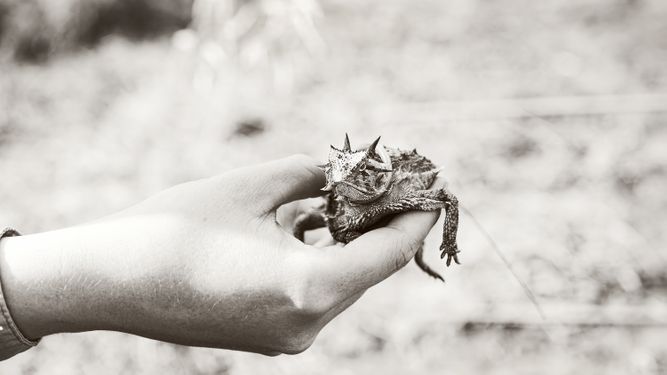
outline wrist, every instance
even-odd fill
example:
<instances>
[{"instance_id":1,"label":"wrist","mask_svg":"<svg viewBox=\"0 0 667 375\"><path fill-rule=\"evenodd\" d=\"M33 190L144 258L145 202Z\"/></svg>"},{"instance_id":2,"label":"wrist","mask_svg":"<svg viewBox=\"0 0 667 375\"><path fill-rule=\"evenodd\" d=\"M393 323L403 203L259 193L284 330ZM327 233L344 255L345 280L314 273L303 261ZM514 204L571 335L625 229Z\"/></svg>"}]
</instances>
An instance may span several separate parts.
<instances>
[{"instance_id":1,"label":"wrist","mask_svg":"<svg viewBox=\"0 0 667 375\"><path fill-rule=\"evenodd\" d=\"M37 339L47 335L63 332L77 332L96 328L100 323L99 309L93 296L98 286L92 285L93 281L86 278L81 269L86 257L81 253L84 249L78 244L76 227L62 230L18 237L5 238L0 244L0 275L6 303L17 326L25 336L31 339Z\"/></svg>"}]
</instances>

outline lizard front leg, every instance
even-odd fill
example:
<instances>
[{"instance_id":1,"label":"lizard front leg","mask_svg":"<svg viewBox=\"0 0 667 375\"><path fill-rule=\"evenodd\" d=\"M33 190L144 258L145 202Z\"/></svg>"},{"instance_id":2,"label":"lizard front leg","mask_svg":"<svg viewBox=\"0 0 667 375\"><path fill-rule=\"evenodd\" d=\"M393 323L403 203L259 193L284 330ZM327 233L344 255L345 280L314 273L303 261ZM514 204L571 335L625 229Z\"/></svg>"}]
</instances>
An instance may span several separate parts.
<instances>
[{"instance_id":1,"label":"lizard front leg","mask_svg":"<svg viewBox=\"0 0 667 375\"><path fill-rule=\"evenodd\" d=\"M321 210L314 209L316 210L302 213L295 220L294 224L293 235L298 239L303 242L306 231L320 228L326 226L326 222L324 214Z\"/></svg>"}]
</instances>

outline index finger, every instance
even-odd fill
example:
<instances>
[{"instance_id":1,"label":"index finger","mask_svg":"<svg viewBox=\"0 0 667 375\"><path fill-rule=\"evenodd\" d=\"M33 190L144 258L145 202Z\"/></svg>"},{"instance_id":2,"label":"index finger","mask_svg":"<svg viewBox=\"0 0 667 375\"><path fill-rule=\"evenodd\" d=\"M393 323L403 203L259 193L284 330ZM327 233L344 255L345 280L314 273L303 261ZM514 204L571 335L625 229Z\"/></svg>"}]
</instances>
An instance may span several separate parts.
<instances>
[{"instance_id":1,"label":"index finger","mask_svg":"<svg viewBox=\"0 0 667 375\"><path fill-rule=\"evenodd\" d=\"M257 165L239 169L230 173L237 174L231 178L236 180L242 195L246 197L248 204L258 208L261 213L273 212L283 204L302 199L320 196L325 193L320 189L325 185L326 180L324 172L319 168L316 160L308 156L299 154Z\"/></svg>"}]
</instances>

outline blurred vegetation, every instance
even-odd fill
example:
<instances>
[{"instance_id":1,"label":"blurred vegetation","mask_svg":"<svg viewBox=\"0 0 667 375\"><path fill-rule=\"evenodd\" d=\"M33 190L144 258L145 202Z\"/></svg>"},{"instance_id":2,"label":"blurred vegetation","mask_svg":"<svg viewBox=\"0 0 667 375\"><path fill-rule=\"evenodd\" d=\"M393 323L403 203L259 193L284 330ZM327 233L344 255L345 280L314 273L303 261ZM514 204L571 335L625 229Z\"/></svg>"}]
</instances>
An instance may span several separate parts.
<instances>
[{"instance_id":1,"label":"blurred vegetation","mask_svg":"<svg viewBox=\"0 0 667 375\"><path fill-rule=\"evenodd\" d=\"M354 146L380 135L387 144L416 149L442 166L452 189L477 220L463 214L460 238L463 266L445 270L445 286L426 278L412 265L375 288L326 328L309 351L294 357L265 358L249 354L176 346L115 333L93 333L47 337L38 348L0 365L0 374L138 373L327 374L375 373L656 374L667 372L667 351L664 346L667 310L667 195L667 64L667 4L659 0L585 0L576 2L513 0L438 0L349 2L341 0L150 1L0 0L0 170L0 223L9 223L27 233L75 224L116 211L173 184L301 151L323 159L329 144L338 142L347 130ZM542 320L494 251L487 234L509 260L514 271L534 292L547 317ZM432 231L425 248L437 248L439 231ZM427 251L431 263L439 264L434 251Z\"/></svg>"},{"instance_id":2,"label":"blurred vegetation","mask_svg":"<svg viewBox=\"0 0 667 375\"><path fill-rule=\"evenodd\" d=\"M154 37L186 27L191 21L192 0L29 0L0 0L0 41L2 48L8 50L16 60L30 62L43 62L53 53L69 51L83 47L93 47L105 37L114 34L122 35L135 40Z\"/></svg>"}]
</instances>

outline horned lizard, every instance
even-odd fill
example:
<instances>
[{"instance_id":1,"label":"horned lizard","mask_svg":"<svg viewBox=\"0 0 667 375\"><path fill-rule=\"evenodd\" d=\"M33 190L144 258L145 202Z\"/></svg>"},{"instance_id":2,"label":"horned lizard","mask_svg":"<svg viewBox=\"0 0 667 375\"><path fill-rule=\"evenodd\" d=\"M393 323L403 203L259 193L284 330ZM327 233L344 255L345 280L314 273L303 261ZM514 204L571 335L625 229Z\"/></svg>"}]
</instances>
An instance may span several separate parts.
<instances>
[{"instance_id":1,"label":"horned lizard","mask_svg":"<svg viewBox=\"0 0 667 375\"><path fill-rule=\"evenodd\" d=\"M295 221L294 236L303 241L305 231L327 226L334 239L339 242L348 243L372 228L381 220L398 213L415 210L427 211L445 209L446 213L441 251L441 258L447 256L446 265L450 265L452 260L459 265L456 237L458 224L458 199L446 189L442 187L429 190L435 180L439 170L430 160L418 154L416 150L406 151L395 148L378 145L380 137L368 146L353 151L346 133L343 149L331 146L327 163L322 166L326 174L326 185L322 190L327 191L325 205L300 215ZM416 264L430 276L445 281L442 277L423 261L423 243L415 255Z\"/></svg>"}]
</instances>

